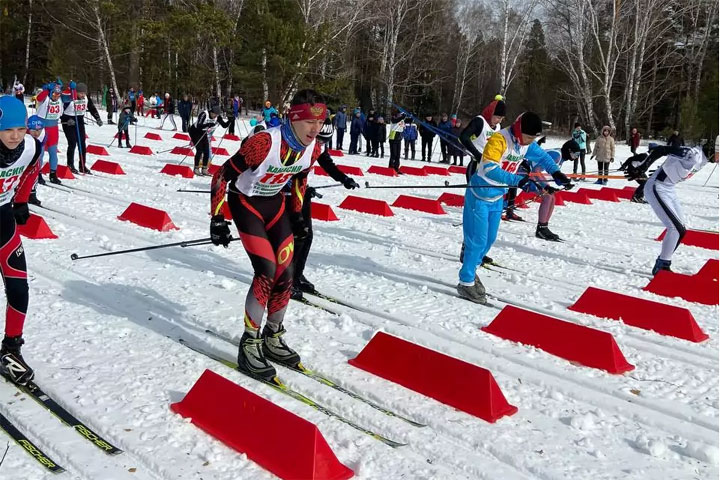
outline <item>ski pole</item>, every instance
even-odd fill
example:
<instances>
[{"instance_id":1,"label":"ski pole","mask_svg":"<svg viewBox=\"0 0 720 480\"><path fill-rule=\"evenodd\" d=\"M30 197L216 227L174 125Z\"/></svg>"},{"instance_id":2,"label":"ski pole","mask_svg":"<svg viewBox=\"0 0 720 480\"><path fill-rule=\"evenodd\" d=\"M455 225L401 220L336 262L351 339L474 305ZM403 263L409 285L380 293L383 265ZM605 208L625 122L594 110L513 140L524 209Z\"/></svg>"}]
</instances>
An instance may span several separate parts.
<instances>
[{"instance_id":1,"label":"ski pole","mask_svg":"<svg viewBox=\"0 0 720 480\"><path fill-rule=\"evenodd\" d=\"M711 172L703 185L704 188L706 186L710 179L713 175L717 166L717 163L716 163L713 168Z\"/></svg>"},{"instance_id":2,"label":"ski pole","mask_svg":"<svg viewBox=\"0 0 720 480\"><path fill-rule=\"evenodd\" d=\"M84 137L81 141L79 126L79 121L77 107L77 93L74 88L72 91L73 102L75 117L76 137L77 141L78 153L79 164L82 168L82 173L85 173L86 171L84 156L81 142L84 141Z\"/></svg>"},{"instance_id":3,"label":"ski pole","mask_svg":"<svg viewBox=\"0 0 720 480\"><path fill-rule=\"evenodd\" d=\"M200 239L164 244L147 247L143 247L97 254L83 256L79 256L75 253L71 254L71 260L75 261L75 260L99 257L123 254L164 248L178 246L183 248L208 244L212 244L212 240L209 237ZM239 238L231 238L230 241L234 241L239 240Z\"/></svg>"},{"instance_id":4,"label":"ski pole","mask_svg":"<svg viewBox=\"0 0 720 480\"><path fill-rule=\"evenodd\" d=\"M493 185L477 186L466 184L450 184L447 182L443 185L402 185L380 186L371 186L369 182L365 182L365 188L374 189L395 189L418 188L515 188L511 185Z\"/></svg>"},{"instance_id":5,"label":"ski pole","mask_svg":"<svg viewBox=\"0 0 720 480\"><path fill-rule=\"evenodd\" d=\"M191 140L191 149L193 148L197 149L197 143L198 143L207 135L209 131L207 129L204 134L198 140L198 142L193 143ZM182 165L187 157L188 155L188 153L186 153L178 164L178 165Z\"/></svg>"},{"instance_id":6,"label":"ski pole","mask_svg":"<svg viewBox=\"0 0 720 480\"><path fill-rule=\"evenodd\" d=\"M313 188L317 190L317 189L332 188L342 186L344 185L341 183L336 183L338 184L320 185L322 186L311 187Z\"/></svg>"},{"instance_id":7,"label":"ski pole","mask_svg":"<svg viewBox=\"0 0 720 480\"><path fill-rule=\"evenodd\" d=\"M184 189L178 189L177 192L188 193L202 193L206 194L211 193L211 190L202 190Z\"/></svg>"}]
</instances>

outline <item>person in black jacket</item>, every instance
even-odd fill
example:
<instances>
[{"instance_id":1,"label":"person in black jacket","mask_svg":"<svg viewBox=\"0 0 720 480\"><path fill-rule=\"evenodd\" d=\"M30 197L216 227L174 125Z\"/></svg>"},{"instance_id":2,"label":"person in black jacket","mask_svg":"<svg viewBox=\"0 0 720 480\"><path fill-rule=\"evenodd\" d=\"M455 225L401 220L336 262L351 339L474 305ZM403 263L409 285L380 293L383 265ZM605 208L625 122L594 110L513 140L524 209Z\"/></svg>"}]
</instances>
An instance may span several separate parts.
<instances>
[{"instance_id":1,"label":"person in black jacket","mask_svg":"<svg viewBox=\"0 0 720 480\"><path fill-rule=\"evenodd\" d=\"M421 147L422 161L431 161L433 140L436 134L431 128L437 128L437 123L433 119L433 115L426 115L424 124L420 124L418 129L421 139Z\"/></svg>"},{"instance_id":2,"label":"person in black jacket","mask_svg":"<svg viewBox=\"0 0 720 480\"><path fill-rule=\"evenodd\" d=\"M384 158L384 144L387 138L387 134L385 121L383 116L379 115L376 120L375 124L375 128L373 140L373 157Z\"/></svg>"},{"instance_id":3,"label":"person in black jacket","mask_svg":"<svg viewBox=\"0 0 720 480\"><path fill-rule=\"evenodd\" d=\"M201 112L198 116L196 121L189 129L189 134L196 151L194 159L194 171L195 175L209 175L208 170L208 165L210 157L210 139L218 123L226 129L229 123L223 119L221 115L221 110L219 105L214 105L212 109Z\"/></svg>"},{"instance_id":4,"label":"person in black jacket","mask_svg":"<svg viewBox=\"0 0 720 480\"><path fill-rule=\"evenodd\" d=\"M175 104L169 93L165 93L164 110L165 113L162 120L161 125L159 129L163 128L165 120L169 118L173 126L173 131L177 131L177 127L174 118L175 108Z\"/></svg>"},{"instance_id":5,"label":"person in black jacket","mask_svg":"<svg viewBox=\"0 0 720 480\"><path fill-rule=\"evenodd\" d=\"M363 130L362 134L365 139L366 143L366 156L370 156L372 153L372 135L371 133L373 130L371 125L375 122L376 114L374 109L370 109L366 118L363 126ZM361 150L361 148L358 149Z\"/></svg>"},{"instance_id":6,"label":"person in black jacket","mask_svg":"<svg viewBox=\"0 0 720 480\"><path fill-rule=\"evenodd\" d=\"M580 157L581 149L577 142L573 139L570 139L562 145L561 150L561 162L568 161L575 161Z\"/></svg>"},{"instance_id":7,"label":"person in black jacket","mask_svg":"<svg viewBox=\"0 0 720 480\"><path fill-rule=\"evenodd\" d=\"M60 120L68 144L67 149L67 165L71 172L75 174L79 173L92 174L85 164L86 153L85 130L84 116L87 110L91 114L100 127L103 123L91 98L87 96L88 88L86 84L72 81L69 84L69 90L63 91L62 97L63 107L63 113ZM80 170L78 171L74 165L74 158L76 146L78 148L79 164Z\"/></svg>"},{"instance_id":8,"label":"person in black jacket","mask_svg":"<svg viewBox=\"0 0 720 480\"><path fill-rule=\"evenodd\" d=\"M672 135L668 138L667 142L667 146L680 147L685 145L683 137L680 134L678 130L675 130Z\"/></svg>"},{"instance_id":9,"label":"person in black jacket","mask_svg":"<svg viewBox=\"0 0 720 480\"><path fill-rule=\"evenodd\" d=\"M182 132L188 132L188 127L190 123L190 119L192 110L192 103L189 99L187 94L184 94L182 100L178 102L178 112L181 118L182 122Z\"/></svg>"}]
</instances>

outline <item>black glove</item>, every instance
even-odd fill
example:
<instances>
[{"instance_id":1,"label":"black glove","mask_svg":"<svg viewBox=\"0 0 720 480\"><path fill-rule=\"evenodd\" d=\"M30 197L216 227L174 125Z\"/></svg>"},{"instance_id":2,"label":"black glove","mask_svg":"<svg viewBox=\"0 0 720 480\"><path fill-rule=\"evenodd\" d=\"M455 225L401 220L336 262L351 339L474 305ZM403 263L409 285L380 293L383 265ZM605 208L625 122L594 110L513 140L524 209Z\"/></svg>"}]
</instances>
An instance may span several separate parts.
<instances>
[{"instance_id":1,"label":"black glove","mask_svg":"<svg viewBox=\"0 0 720 480\"><path fill-rule=\"evenodd\" d=\"M27 203L14 203L13 207L13 211L16 223L19 225L25 225L30 216L30 212Z\"/></svg>"},{"instance_id":2,"label":"black glove","mask_svg":"<svg viewBox=\"0 0 720 480\"><path fill-rule=\"evenodd\" d=\"M71 127L76 125L76 121L72 118L71 118L66 121L66 125L70 126Z\"/></svg>"},{"instance_id":3,"label":"black glove","mask_svg":"<svg viewBox=\"0 0 720 480\"><path fill-rule=\"evenodd\" d=\"M342 183L346 189L353 189L360 188L360 185L352 178L351 177L347 177Z\"/></svg>"},{"instance_id":4,"label":"black glove","mask_svg":"<svg viewBox=\"0 0 720 480\"><path fill-rule=\"evenodd\" d=\"M299 240L304 239L309 235L309 227L305 221L304 217L300 214L293 214L290 218L292 231L295 238Z\"/></svg>"},{"instance_id":5,"label":"black glove","mask_svg":"<svg viewBox=\"0 0 720 480\"><path fill-rule=\"evenodd\" d=\"M555 180L558 185L564 186L572 181L564 174L560 171L558 170L552 174L553 179Z\"/></svg>"},{"instance_id":6,"label":"black glove","mask_svg":"<svg viewBox=\"0 0 720 480\"><path fill-rule=\"evenodd\" d=\"M537 144L540 145L541 145L546 142L546 136L542 136L541 138L537 140Z\"/></svg>"},{"instance_id":7,"label":"black glove","mask_svg":"<svg viewBox=\"0 0 720 480\"><path fill-rule=\"evenodd\" d=\"M318 198L322 198L323 196L317 192L317 190L313 187L308 186L305 193L308 198L313 198L317 197Z\"/></svg>"},{"instance_id":8,"label":"black glove","mask_svg":"<svg viewBox=\"0 0 720 480\"><path fill-rule=\"evenodd\" d=\"M99 126L103 126L103 121L99 118L97 118L96 121L98 125Z\"/></svg>"},{"instance_id":9,"label":"black glove","mask_svg":"<svg viewBox=\"0 0 720 480\"><path fill-rule=\"evenodd\" d=\"M222 245L226 248L232 239L232 236L229 228L230 222L226 220L223 215L215 215L211 218L210 227L210 235L212 243L217 246Z\"/></svg>"}]
</instances>

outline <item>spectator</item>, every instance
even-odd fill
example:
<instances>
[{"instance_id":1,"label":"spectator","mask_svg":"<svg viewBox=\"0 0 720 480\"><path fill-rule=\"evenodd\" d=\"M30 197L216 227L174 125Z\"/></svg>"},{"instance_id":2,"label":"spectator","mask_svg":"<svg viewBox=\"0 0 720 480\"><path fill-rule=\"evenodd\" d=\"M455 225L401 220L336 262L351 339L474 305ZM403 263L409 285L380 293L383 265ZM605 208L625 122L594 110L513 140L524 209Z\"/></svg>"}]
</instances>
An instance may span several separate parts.
<instances>
[{"instance_id":1,"label":"spectator","mask_svg":"<svg viewBox=\"0 0 720 480\"><path fill-rule=\"evenodd\" d=\"M106 92L105 97L105 102L107 113L107 123L111 125L115 124L113 121L113 115L117 110L117 96L113 88L109 88Z\"/></svg>"},{"instance_id":2,"label":"spectator","mask_svg":"<svg viewBox=\"0 0 720 480\"><path fill-rule=\"evenodd\" d=\"M137 95L135 91L134 87L130 87L128 93L128 99L129 101L131 106L132 112L136 112L137 104Z\"/></svg>"},{"instance_id":3,"label":"spectator","mask_svg":"<svg viewBox=\"0 0 720 480\"><path fill-rule=\"evenodd\" d=\"M190 122L190 120L192 109L192 103L189 99L188 95L184 94L182 100L178 102L178 112L181 118L182 124L182 131L187 133Z\"/></svg>"},{"instance_id":4,"label":"spectator","mask_svg":"<svg viewBox=\"0 0 720 480\"><path fill-rule=\"evenodd\" d=\"M25 89L22 83L18 82L14 85L14 96L24 104L24 95Z\"/></svg>"},{"instance_id":5,"label":"spectator","mask_svg":"<svg viewBox=\"0 0 720 480\"><path fill-rule=\"evenodd\" d=\"M339 110L336 114L334 118L334 126L336 130L337 134L336 141L336 150L342 150L343 144L343 139L347 124L346 106L342 105Z\"/></svg>"},{"instance_id":6,"label":"spectator","mask_svg":"<svg viewBox=\"0 0 720 480\"><path fill-rule=\"evenodd\" d=\"M449 163L448 141L448 137L452 130L452 125L448 118L448 113L443 113L441 117L441 121L438 126L439 130L445 134L440 135L440 142L442 159L440 163Z\"/></svg>"},{"instance_id":7,"label":"spectator","mask_svg":"<svg viewBox=\"0 0 720 480\"><path fill-rule=\"evenodd\" d=\"M405 127L403 131L404 149L404 157L407 161L408 157L408 149L411 153L411 160L415 160L415 143L418 137L418 132L417 125L413 123L412 117L405 120Z\"/></svg>"},{"instance_id":8,"label":"spectator","mask_svg":"<svg viewBox=\"0 0 720 480\"><path fill-rule=\"evenodd\" d=\"M456 125L458 120L457 119L457 114L452 114L450 118L451 126L454 128Z\"/></svg>"},{"instance_id":9,"label":"spectator","mask_svg":"<svg viewBox=\"0 0 720 480\"><path fill-rule=\"evenodd\" d=\"M629 136L627 144L631 147L631 151L634 156L640 144L641 137L636 127L633 127Z\"/></svg>"},{"instance_id":10,"label":"spectator","mask_svg":"<svg viewBox=\"0 0 720 480\"><path fill-rule=\"evenodd\" d=\"M161 125L159 128L162 129L164 125L165 120L169 118L169 119L173 126L173 131L177 131L177 127L174 118L175 108L175 104L169 93L165 93L164 110L165 113L163 117Z\"/></svg>"},{"instance_id":11,"label":"spectator","mask_svg":"<svg viewBox=\"0 0 720 480\"><path fill-rule=\"evenodd\" d=\"M601 177L607 177L609 174L609 164L614 162L615 152L615 142L610 134L611 130L609 126L603 126L600 137L597 137L591 158L597 158L598 166L598 175ZM606 178L599 178L594 184L607 185L608 179Z\"/></svg>"},{"instance_id":12,"label":"spectator","mask_svg":"<svg viewBox=\"0 0 720 480\"><path fill-rule=\"evenodd\" d=\"M384 158L384 144L386 140L387 133L384 118L382 115L378 115L376 122L376 126L375 135L373 141L373 157Z\"/></svg>"},{"instance_id":13,"label":"spectator","mask_svg":"<svg viewBox=\"0 0 720 480\"><path fill-rule=\"evenodd\" d=\"M674 130L673 134L668 138L667 145L670 146L676 147L680 147L685 145L683 137L680 134L678 130Z\"/></svg>"},{"instance_id":14,"label":"spectator","mask_svg":"<svg viewBox=\"0 0 720 480\"><path fill-rule=\"evenodd\" d=\"M349 149L348 154L359 154L358 147L363 130L363 120L361 117L361 111L359 108L355 108L353 112L353 117L351 122L350 131L351 140ZM361 143L360 148L361 150Z\"/></svg>"},{"instance_id":15,"label":"spectator","mask_svg":"<svg viewBox=\"0 0 720 480\"><path fill-rule=\"evenodd\" d=\"M375 121L376 115L374 109L370 109L367 117L364 122L363 129L363 136L366 142L366 155L370 156L372 152L372 134L371 136L372 125Z\"/></svg>"},{"instance_id":16,"label":"spectator","mask_svg":"<svg viewBox=\"0 0 720 480\"><path fill-rule=\"evenodd\" d=\"M453 165L458 165L458 158L459 160L459 165L464 167L464 152L462 147L459 142L459 140L456 140L448 145L449 149L449 154L451 154L453 158ZM459 138L462 132L464 127L461 120L456 119L455 125L452 129L451 132L454 136Z\"/></svg>"},{"instance_id":17,"label":"spectator","mask_svg":"<svg viewBox=\"0 0 720 480\"><path fill-rule=\"evenodd\" d=\"M562 145L561 150L561 166L562 162L571 160L574 161L579 158L581 151L580 147L574 139L570 139Z\"/></svg>"},{"instance_id":18,"label":"spectator","mask_svg":"<svg viewBox=\"0 0 720 480\"><path fill-rule=\"evenodd\" d=\"M264 105L262 112L263 120L267 125L270 121L272 114L279 115L279 113L275 107L273 106L269 100L267 100Z\"/></svg>"},{"instance_id":19,"label":"spectator","mask_svg":"<svg viewBox=\"0 0 720 480\"><path fill-rule=\"evenodd\" d=\"M575 123L574 129L572 133L572 139L577 143L581 150L578 159L574 160L573 167L573 174L577 175L578 160L581 165L581 172L583 177L578 180L585 181L584 175L586 174L585 158L587 146L587 134L583 129L581 123Z\"/></svg>"},{"instance_id":20,"label":"spectator","mask_svg":"<svg viewBox=\"0 0 720 480\"><path fill-rule=\"evenodd\" d=\"M390 152L389 167L399 173L401 149L404 129L405 125L404 121L405 115L397 111L395 114L391 116L391 122L389 138L390 148Z\"/></svg>"},{"instance_id":21,"label":"spectator","mask_svg":"<svg viewBox=\"0 0 720 480\"><path fill-rule=\"evenodd\" d=\"M142 90L141 89L138 91L137 100L137 113L142 116L144 113L144 104L145 100L144 95Z\"/></svg>"},{"instance_id":22,"label":"spectator","mask_svg":"<svg viewBox=\"0 0 720 480\"><path fill-rule=\"evenodd\" d=\"M156 101L156 105L157 107L155 111L155 115L157 119L161 119L161 111L163 110L164 102L162 97L156 92L154 95Z\"/></svg>"},{"instance_id":23,"label":"spectator","mask_svg":"<svg viewBox=\"0 0 720 480\"><path fill-rule=\"evenodd\" d=\"M432 128L437 128L437 123L433 121L432 115L426 115L424 124L419 125L419 132L421 139L421 147L422 161L431 161L433 139L436 135Z\"/></svg>"}]
</instances>

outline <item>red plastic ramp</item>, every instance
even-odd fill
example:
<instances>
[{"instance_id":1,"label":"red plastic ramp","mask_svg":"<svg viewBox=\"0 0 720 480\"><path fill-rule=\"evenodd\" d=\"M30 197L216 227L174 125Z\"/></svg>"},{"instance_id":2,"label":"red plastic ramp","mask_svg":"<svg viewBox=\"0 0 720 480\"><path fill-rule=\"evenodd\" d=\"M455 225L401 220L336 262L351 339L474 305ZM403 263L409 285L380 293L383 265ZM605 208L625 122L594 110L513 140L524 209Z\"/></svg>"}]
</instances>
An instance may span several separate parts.
<instances>
[{"instance_id":1,"label":"red plastic ramp","mask_svg":"<svg viewBox=\"0 0 720 480\"><path fill-rule=\"evenodd\" d=\"M173 138L178 140L191 141L191 139L189 135L185 133L175 133L172 138Z\"/></svg>"},{"instance_id":2,"label":"red plastic ramp","mask_svg":"<svg viewBox=\"0 0 720 480\"><path fill-rule=\"evenodd\" d=\"M562 193L562 197L563 201L567 202L583 204L590 205L593 203L588 196L584 193L580 192L572 192L566 191Z\"/></svg>"},{"instance_id":3,"label":"red plastic ramp","mask_svg":"<svg viewBox=\"0 0 720 480\"><path fill-rule=\"evenodd\" d=\"M173 164L167 163L159 172L172 176L179 175L185 178L194 178L193 170L189 166Z\"/></svg>"},{"instance_id":4,"label":"red plastic ramp","mask_svg":"<svg viewBox=\"0 0 720 480\"><path fill-rule=\"evenodd\" d=\"M208 167L208 172L210 175L214 175L221 167L221 165L211 164L209 164Z\"/></svg>"},{"instance_id":5,"label":"red plastic ramp","mask_svg":"<svg viewBox=\"0 0 720 480\"><path fill-rule=\"evenodd\" d=\"M504 416L510 416L517 412L517 408L508 403L490 371L444 354L379 331L354 359L349 360L350 364L470 414L492 423Z\"/></svg>"},{"instance_id":6,"label":"red plastic ramp","mask_svg":"<svg viewBox=\"0 0 720 480\"><path fill-rule=\"evenodd\" d=\"M75 177L67 166L62 165L58 165L56 172L58 178L63 179L71 180L75 179ZM49 163L45 163L41 169L41 173L46 174L50 174L50 168Z\"/></svg>"},{"instance_id":7,"label":"red plastic ramp","mask_svg":"<svg viewBox=\"0 0 720 480\"><path fill-rule=\"evenodd\" d=\"M719 275L719 261L716 259L711 259L706 261L706 262L703 266L694 276L700 278L706 278L706 279L718 281Z\"/></svg>"},{"instance_id":8,"label":"red plastic ramp","mask_svg":"<svg viewBox=\"0 0 720 480\"><path fill-rule=\"evenodd\" d=\"M107 151L105 147L94 145L87 145L86 148L87 153L90 154L101 156L109 156L109 153Z\"/></svg>"},{"instance_id":9,"label":"red plastic ramp","mask_svg":"<svg viewBox=\"0 0 720 480\"><path fill-rule=\"evenodd\" d=\"M701 342L709 338L699 327L692 314L688 309L621 294L589 286L576 302L568 308L573 311L590 314L599 317L619 320L629 325L647 330L651 330L663 335L671 336L695 342Z\"/></svg>"},{"instance_id":10,"label":"red plastic ramp","mask_svg":"<svg viewBox=\"0 0 720 480\"><path fill-rule=\"evenodd\" d=\"M447 169L449 173L464 174L466 173L466 167L464 166L451 166Z\"/></svg>"},{"instance_id":11,"label":"red plastic ramp","mask_svg":"<svg viewBox=\"0 0 720 480\"><path fill-rule=\"evenodd\" d=\"M447 192L444 192L437 200L437 201L444 204L448 206L459 207L464 207L464 196Z\"/></svg>"},{"instance_id":12,"label":"red plastic ramp","mask_svg":"<svg viewBox=\"0 0 720 480\"><path fill-rule=\"evenodd\" d=\"M365 198L349 195L343 201L338 207L343 209L352 210L364 213L368 213L383 216L393 216L394 214L387 203L386 201Z\"/></svg>"},{"instance_id":13,"label":"red plastic ramp","mask_svg":"<svg viewBox=\"0 0 720 480\"><path fill-rule=\"evenodd\" d=\"M667 297L679 297L689 301L709 305L718 305L719 299L718 281L714 279L661 270L653 278L643 290Z\"/></svg>"},{"instance_id":14,"label":"red plastic ramp","mask_svg":"<svg viewBox=\"0 0 720 480\"><path fill-rule=\"evenodd\" d=\"M688 230L680 242L687 245L716 250L720 249L720 238L718 233L714 232L694 230ZM664 239L666 233L666 229L656 240L660 241Z\"/></svg>"},{"instance_id":15,"label":"red plastic ramp","mask_svg":"<svg viewBox=\"0 0 720 480\"><path fill-rule=\"evenodd\" d=\"M355 473L339 461L315 425L209 370L205 371L182 401L171 405L171 410L185 418L190 418L192 423L210 435L239 452L244 453L253 461L270 472L283 479L332 480L347 480Z\"/></svg>"},{"instance_id":16,"label":"red plastic ramp","mask_svg":"<svg viewBox=\"0 0 720 480\"><path fill-rule=\"evenodd\" d=\"M615 188L607 187L603 187L600 191L607 191L615 194L616 198L630 200L633 196L634 190L619 189Z\"/></svg>"},{"instance_id":17,"label":"red plastic ramp","mask_svg":"<svg viewBox=\"0 0 720 480\"><path fill-rule=\"evenodd\" d=\"M339 157L343 157L344 155L342 151L341 150L329 149L328 148L328 152L330 156Z\"/></svg>"},{"instance_id":18,"label":"red plastic ramp","mask_svg":"<svg viewBox=\"0 0 720 480\"><path fill-rule=\"evenodd\" d=\"M43 217L33 214L31 214L25 225L17 225L18 234L30 239L54 239L59 238L51 230L43 218Z\"/></svg>"},{"instance_id":19,"label":"red plastic ramp","mask_svg":"<svg viewBox=\"0 0 720 480\"><path fill-rule=\"evenodd\" d=\"M379 175L395 177L399 174L392 168L374 165L368 168L367 173L370 173Z\"/></svg>"},{"instance_id":20,"label":"red plastic ramp","mask_svg":"<svg viewBox=\"0 0 720 480\"><path fill-rule=\"evenodd\" d=\"M634 366L628 363L615 341L613 336L609 333L508 305L496 317L489 326L481 328L486 332L504 339L534 346L551 354L579 364L608 371L609 373L620 374L633 370Z\"/></svg>"},{"instance_id":21,"label":"red plastic ramp","mask_svg":"<svg viewBox=\"0 0 720 480\"><path fill-rule=\"evenodd\" d=\"M228 151L224 148L220 147L212 147L211 150L213 155L229 156L230 155Z\"/></svg>"},{"instance_id":22,"label":"red plastic ramp","mask_svg":"<svg viewBox=\"0 0 720 480\"><path fill-rule=\"evenodd\" d=\"M419 167L413 167L401 166L399 170L400 172L401 173L413 176L428 176L428 175L427 171L423 168Z\"/></svg>"},{"instance_id":23,"label":"red plastic ramp","mask_svg":"<svg viewBox=\"0 0 720 480\"><path fill-rule=\"evenodd\" d=\"M447 168L435 166L427 166L427 165L421 168L427 172L428 175L433 175L448 176L451 174L450 173Z\"/></svg>"},{"instance_id":24,"label":"red plastic ramp","mask_svg":"<svg viewBox=\"0 0 720 480\"><path fill-rule=\"evenodd\" d=\"M331 206L324 204L316 202L312 202L311 207L311 215L312 219L320 220L325 221L338 221L338 218L332 209Z\"/></svg>"},{"instance_id":25,"label":"red plastic ramp","mask_svg":"<svg viewBox=\"0 0 720 480\"><path fill-rule=\"evenodd\" d=\"M115 175L126 175L122 168L118 163L114 162L107 161L99 159L91 167L92 170Z\"/></svg>"},{"instance_id":26,"label":"red plastic ramp","mask_svg":"<svg viewBox=\"0 0 720 480\"><path fill-rule=\"evenodd\" d=\"M193 156L194 154L193 150L191 148L187 147L181 147L177 146L172 149L170 153L172 154L188 156Z\"/></svg>"},{"instance_id":27,"label":"red plastic ramp","mask_svg":"<svg viewBox=\"0 0 720 480\"><path fill-rule=\"evenodd\" d=\"M162 141L162 137L159 134L151 132L147 132L144 136L144 138L157 141Z\"/></svg>"},{"instance_id":28,"label":"red plastic ramp","mask_svg":"<svg viewBox=\"0 0 720 480\"><path fill-rule=\"evenodd\" d=\"M165 211L132 202L128 207L117 219L130 222L143 227L161 231L166 231L178 229L173 223L168 214Z\"/></svg>"},{"instance_id":29,"label":"red plastic ramp","mask_svg":"<svg viewBox=\"0 0 720 480\"><path fill-rule=\"evenodd\" d=\"M433 214L446 214L439 201L435 200L407 195L400 195L391 206L395 207L420 211Z\"/></svg>"},{"instance_id":30,"label":"red plastic ramp","mask_svg":"<svg viewBox=\"0 0 720 480\"><path fill-rule=\"evenodd\" d=\"M589 198L594 199L613 202L619 202L618 196L613 192L603 189L597 190L585 188L581 188L576 192L579 194L586 194Z\"/></svg>"},{"instance_id":31,"label":"red plastic ramp","mask_svg":"<svg viewBox=\"0 0 720 480\"><path fill-rule=\"evenodd\" d=\"M241 139L237 135L231 134L227 134L227 133L223 135L223 137L225 140L236 141L240 141Z\"/></svg>"},{"instance_id":32,"label":"red plastic ramp","mask_svg":"<svg viewBox=\"0 0 720 480\"><path fill-rule=\"evenodd\" d=\"M147 146L143 146L135 145L130 149L130 153L142 155L151 155L153 154L152 150L148 147Z\"/></svg>"}]
</instances>

